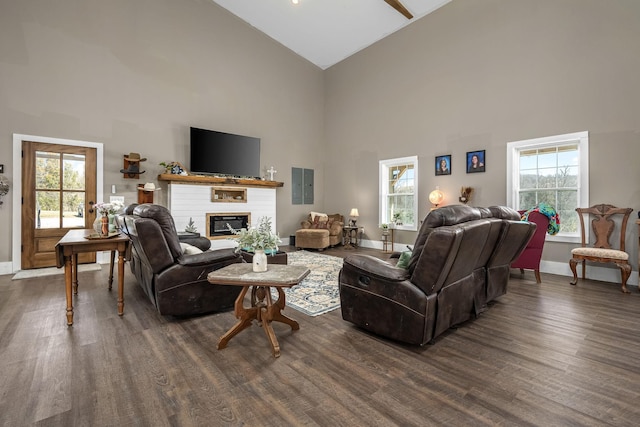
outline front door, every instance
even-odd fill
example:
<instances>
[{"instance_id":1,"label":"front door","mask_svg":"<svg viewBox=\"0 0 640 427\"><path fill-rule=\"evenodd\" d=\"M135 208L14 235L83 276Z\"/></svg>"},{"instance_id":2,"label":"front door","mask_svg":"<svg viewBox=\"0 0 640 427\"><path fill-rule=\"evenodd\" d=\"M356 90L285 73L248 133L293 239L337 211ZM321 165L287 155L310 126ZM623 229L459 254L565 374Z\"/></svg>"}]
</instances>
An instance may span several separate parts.
<instances>
[{"instance_id":1,"label":"front door","mask_svg":"<svg viewBox=\"0 0 640 427\"><path fill-rule=\"evenodd\" d=\"M97 153L95 148L23 141L22 146L22 222L21 240L22 244L21 269L29 269L56 266L55 245L71 228L92 228L95 216L92 206L95 202L96 194L96 173ZM95 254L80 254L79 262L95 262Z\"/></svg>"}]
</instances>

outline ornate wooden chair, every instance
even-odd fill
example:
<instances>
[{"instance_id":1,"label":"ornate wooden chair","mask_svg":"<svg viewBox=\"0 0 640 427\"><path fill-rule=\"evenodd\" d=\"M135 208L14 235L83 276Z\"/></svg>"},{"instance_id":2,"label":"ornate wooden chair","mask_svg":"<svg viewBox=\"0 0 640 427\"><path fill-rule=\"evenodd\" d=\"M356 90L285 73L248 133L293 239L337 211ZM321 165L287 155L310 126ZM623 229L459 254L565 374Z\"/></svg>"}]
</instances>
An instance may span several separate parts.
<instances>
[{"instance_id":1,"label":"ornate wooden chair","mask_svg":"<svg viewBox=\"0 0 640 427\"><path fill-rule=\"evenodd\" d=\"M585 261L604 263L614 263L621 269L621 291L629 294L626 284L631 272L631 266L628 261L629 256L625 249L625 236L628 219L633 209L629 208L620 208L607 204L601 204L586 208L576 208L580 220L581 232L581 247L575 248L571 251L572 257L569 263L574 277L571 284L575 285L577 281L576 263L582 262L582 278L585 279ZM621 215L619 248L614 250L610 243L610 239L614 231L616 224L612 216ZM592 217L591 227L595 236L595 243L591 246L586 246L586 237L589 230L585 229L585 216Z\"/></svg>"}]
</instances>

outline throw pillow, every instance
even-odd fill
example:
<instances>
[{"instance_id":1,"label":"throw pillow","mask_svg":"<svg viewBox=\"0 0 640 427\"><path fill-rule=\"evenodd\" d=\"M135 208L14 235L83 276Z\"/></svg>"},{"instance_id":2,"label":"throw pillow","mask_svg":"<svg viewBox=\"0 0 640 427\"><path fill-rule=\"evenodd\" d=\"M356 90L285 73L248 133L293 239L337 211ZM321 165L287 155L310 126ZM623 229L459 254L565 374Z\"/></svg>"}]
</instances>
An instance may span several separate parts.
<instances>
[{"instance_id":1,"label":"throw pillow","mask_svg":"<svg viewBox=\"0 0 640 427\"><path fill-rule=\"evenodd\" d=\"M319 226L319 217L317 216L312 220L310 228L313 229L317 229Z\"/></svg>"},{"instance_id":2,"label":"throw pillow","mask_svg":"<svg viewBox=\"0 0 640 427\"><path fill-rule=\"evenodd\" d=\"M325 221L321 218L318 222L317 224L317 228L320 229L330 229L333 222L333 220Z\"/></svg>"},{"instance_id":3,"label":"throw pillow","mask_svg":"<svg viewBox=\"0 0 640 427\"><path fill-rule=\"evenodd\" d=\"M310 212L311 222L314 222L317 217L322 217L320 218L321 220L324 216L324 220L325 222L328 218L328 216L326 213L312 212L314 211Z\"/></svg>"},{"instance_id":4,"label":"throw pillow","mask_svg":"<svg viewBox=\"0 0 640 427\"><path fill-rule=\"evenodd\" d=\"M411 251L405 251L403 252L402 252L396 265L396 267L406 269L408 269L409 265L409 261L411 257L412 253Z\"/></svg>"},{"instance_id":5,"label":"throw pillow","mask_svg":"<svg viewBox=\"0 0 640 427\"><path fill-rule=\"evenodd\" d=\"M327 217L316 216L312 222L310 226L310 228L315 229L329 229L333 221L327 219L329 218Z\"/></svg>"},{"instance_id":6,"label":"throw pillow","mask_svg":"<svg viewBox=\"0 0 640 427\"><path fill-rule=\"evenodd\" d=\"M180 242L180 244L183 254L188 255L198 254L203 252L202 250L192 245L182 242Z\"/></svg>"}]
</instances>

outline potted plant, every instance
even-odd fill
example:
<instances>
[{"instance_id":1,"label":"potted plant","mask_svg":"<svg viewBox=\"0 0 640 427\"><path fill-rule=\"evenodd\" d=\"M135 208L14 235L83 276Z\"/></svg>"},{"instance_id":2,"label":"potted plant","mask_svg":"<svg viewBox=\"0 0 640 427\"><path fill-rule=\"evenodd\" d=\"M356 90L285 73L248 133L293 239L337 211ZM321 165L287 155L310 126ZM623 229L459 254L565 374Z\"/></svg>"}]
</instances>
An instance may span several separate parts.
<instances>
[{"instance_id":1,"label":"potted plant","mask_svg":"<svg viewBox=\"0 0 640 427\"><path fill-rule=\"evenodd\" d=\"M278 249L278 245L281 241L278 235L272 232L271 219L268 217L262 217L257 227L243 228L237 231L227 223L227 226L234 236L233 239L237 241L238 245L235 252L242 250L253 252L253 270L257 272L262 272L267 270L267 262L266 253L274 255Z\"/></svg>"},{"instance_id":2,"label":"potted plant","mask_svg":"<svg viewBox=\"0 0 640 427\"><path fill-rule=\"evenodd\" d=\"M380 224L380 226L382 230L382 235L388 235L389 225L390 224L384 223Z\"/></svg>"},{"instance_id":3,"label":"potted plant","mask_svg":"<svg viewBox=\"0 0 640 427\"><path fill-rule=\"evenodd\" d=\"M390 228L396 228L397 225L402 225L402 222L400 221L401 215L400 211L393 214L393 215L391 223L389 225Z\"/></svg>"},{"instance_id":4,"label":"potted plant","mask_svg":"<svg viewBox=\"0 0 640 427\"><path fill-rule=\"evenodd\" d=\"M190 219L186 227L185 228L185 232L193 233L197 233L197 227L196 227L192 217L190 217Z\"/></svg>"},{"instance_id":5,"label":"potted plant","mask_svg":"<svg viewBox=\"0 0 640 427\"><path fill-rule=\"evenodd\" d=\"M164 174L185 175L187 175L186 169L184 167L181 163L177 162L160 162L159 165L163 167L165 169Z\"/></svg>"}]
</instances>

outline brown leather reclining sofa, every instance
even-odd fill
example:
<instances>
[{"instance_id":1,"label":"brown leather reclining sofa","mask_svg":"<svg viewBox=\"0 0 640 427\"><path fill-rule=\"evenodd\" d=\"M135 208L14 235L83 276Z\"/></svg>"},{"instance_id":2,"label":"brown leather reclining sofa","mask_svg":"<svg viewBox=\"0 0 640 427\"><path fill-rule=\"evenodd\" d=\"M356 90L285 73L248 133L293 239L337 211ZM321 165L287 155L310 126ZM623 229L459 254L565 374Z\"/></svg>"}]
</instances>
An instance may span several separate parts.
<instances>
[{"instance_id":1,"label":"brown leather reclining sofa","mask_svg":"<svg viewBox=\"0 0 640 427\"><path fill-rule=\"evenodd\" d=\"M208 273L230 264L242 262L242 257L232 249L206 250L210 244L205 237L189 241L191 245L199 246L205 252L189 255L183 252L173 219L169 211L163 206L152 204L141 204L128 207L123 215L118 216L117 222L122 231L129 236L132 242L132 251L130 263L131 270L150 301L162 315L189 316L224 310L232 308L241 288L234 286L213 285L206 280ZM203 244L202 239L208 244Z\"/></svg>"},{"instance_id":2,"label":"brown leather reclining sofa","mask_svg":"<svg viewBox=\"0 0 640 427\"><path fill-rule=\"evenodd\" d=\"M535 231L535 224L520 221L519 212L507 207L476 208L463 205L445 206L431 211L425 219L417 236L407 270L397 267L390 262L366 255L352 255L345 258L339 281L341 305L343 319L371 332L402 342L421 345L428 343L451 327L471 319L485 309L488 303L506 292L509 276L509 266L522 252Z\"/></svg>"}]
</instances>

